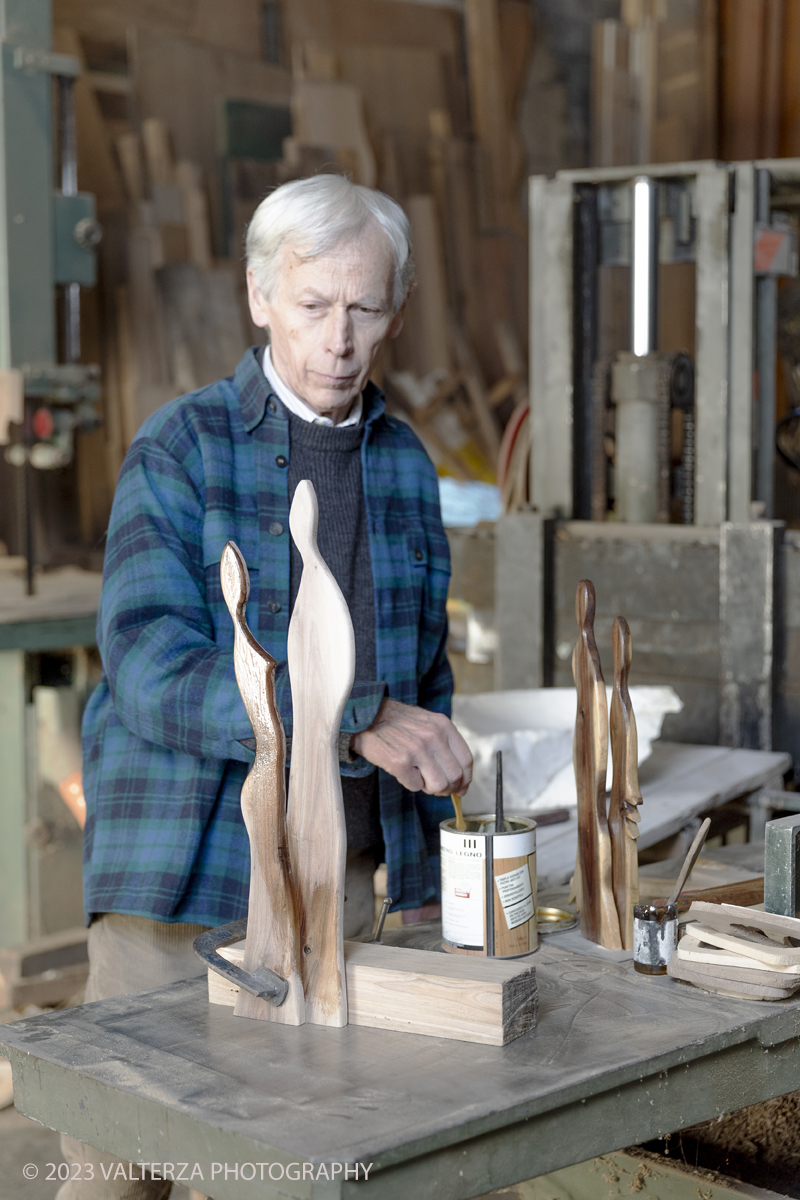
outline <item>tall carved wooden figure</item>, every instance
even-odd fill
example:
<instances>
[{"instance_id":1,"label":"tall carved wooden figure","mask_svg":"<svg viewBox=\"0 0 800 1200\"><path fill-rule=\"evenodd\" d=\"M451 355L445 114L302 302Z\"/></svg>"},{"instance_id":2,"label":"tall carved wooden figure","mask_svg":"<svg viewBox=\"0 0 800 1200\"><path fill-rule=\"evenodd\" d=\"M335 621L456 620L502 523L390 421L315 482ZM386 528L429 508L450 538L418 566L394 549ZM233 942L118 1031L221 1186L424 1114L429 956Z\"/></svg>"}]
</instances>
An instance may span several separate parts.
<instances>
[{"instance_id":1,"label":"tall carved wooden figure","mask_svg":"<svg viewBox=\"0 0 800 1200\"><path fill-rule=\"evenodd\" d=\"M355 666L355 647L352 623L345 599L317 547L318 508L315 491L309 480L298 483L290 513L290 531L303 559L303 573L288 632L288 660L293 702L293 731L289 793L288 824L293 866L298 881L302 911L301 963L306 999L306 1018L315 1023L339 1026L347 1025L347 1001L343 949L343 916L346 834L338 756L338 739L343 710L352 688Z\"/></svg>"},{"instance_id":2,"label":"tall carved wooden figure","mask_svg":"<svg viewBox=\"0 0 800 1200\"><path fill-rule=\"evenodd\" d=\"M628 688L628 683L632 654L631 636L627 621L621 616L614 621L612 633L614 664L614 682L610 713L610 737L613 765L613 777L609 810L609 825L612 847L612 878L614 897L618 915L623 949L633 950L633 907L639 900L638 859L639 809L642 799L638 781L638 744L636 723Z\"/></svg>"},{"instance_id":3,"label":"tall carved wooden figure","mask_svg":"<svg viewBox=\"0 0 800 1200\"><path fill-rule=\"evenodd\" d=\"M252 850L247 936L243 968L256 975L259 967L267 967L287 980L290 988L284 1003L277 1007L243 990L238 993L234 1014L297 1025L305 1022L305 1006L300 965L299 922L297 898L291 872L285 813L285 736L275 697L275 660L259 644L248 627L245 613L250 588L248 568L236 544L227 542L221 561L221 586L235 629L234 663L238 686L255 734L256 758L242 788L241 807Z\"/></svg>"},{"instance_id":4,"label":"tall carved wooden figure","mask_svg":"<svg viewBox=\"0 0 800 1200\"><path fill-rule=\"evenodd\" d=\"M605 686L594 634L595 590L591 581L581 580L576 591L576 615L579 635L573 654L572 665L577 694L577 709L573 750L578 806L578 866L581 878L581 930L584 937L607 948L621 949L620 931L612 886L611 847L606 809L605 791L608 749L608 717Z\"/></svg>"}]
</instances>

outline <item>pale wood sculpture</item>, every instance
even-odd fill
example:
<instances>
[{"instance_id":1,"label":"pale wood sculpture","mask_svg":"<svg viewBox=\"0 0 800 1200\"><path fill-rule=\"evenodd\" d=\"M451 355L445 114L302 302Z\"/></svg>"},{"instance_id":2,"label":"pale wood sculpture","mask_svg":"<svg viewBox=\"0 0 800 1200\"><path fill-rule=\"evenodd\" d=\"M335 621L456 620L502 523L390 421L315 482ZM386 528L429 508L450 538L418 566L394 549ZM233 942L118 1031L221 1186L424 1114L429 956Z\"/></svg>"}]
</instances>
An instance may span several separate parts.
<instances>
[{"instance_id":1,"label":"pale wood sculpture","mask_svg":"<svg viewBox=\"0 0 800 1200\"><path fill-rule=\"evenodd\" d=\"M245 615L250 586L247 566L236 544L227 542L221 561L221 586L235 629L234 663L238 686L255 734L256 758L242 788L241 806L251 848L251 865L247 946L243 966L250 974L265 966L287 980L290 987L285 1001L278 1007L244 991L238 996L234 1014L297 1025L305 1021L305 1006L300 961L298 902L291 871L285 814L285 736L275 697L275 661L259 644L248 627Z\"/></svg>"},{"instance_id":2,"label":"pale wood sculpture","mask_svg":"<svg viewBox=\"0 0 800 1200\"><path fill-rule=\"evenodd\" d=\"M633 906L639 902L638 865L639 806L642 801L638 780L638 747L636 723L628 688L632 652L630 631L626 619L620 616L615 619L612 631L614 678L610 710L610 737L613 771L608 820L612 851L612 882L623 950L633 950Z\"/></svg>"},{"instance_id":3,"label":"pale wood sculpture","mask_svg":"<svg viewBox=\"0 0 800 1200\"><path fill-rule=\"evenodd\" d=\"M460 957L380 944L345 941L344 952L348 997L348 1016L351 1024L492 1045L504 1045L535 1027L538 1001L535 968L528 964L510 960ZM234 1005L238 988L211 969L208 973L209 1001L213 1004ZM219 953L233 963L242 963L241 944L222 948Z\"/></svg>"},{"instance_id":4,"label":"pale wood sculpture","mask_svg":"<svg viewBox=\"0 0 800 1200\"><path fill-rule=\"evenodd\" d=\"M591 581L581 580L576 591L576 615L579 635L573 654L572 665L577 694L577 709L573 749L578 809L578 868L582 895L581 908L581 931L584 937L609 949L621 949L620 926L613 895L611 849L605 794L608 747L608 716L605 687L594 634L595 591Z\"/></svg>"},{"instance_id":5,"label":"pale wood sculpture","mask_svg":"<svg viewBox=\"0 0 800 1200\"><path fill-rule=\"evenodd\" d=\"M343 950L343 916L346 834L338 756L338 740L343 710L354 683L355 647L351 618L344 597L317 547L318 508L316 494L309 480L298 483L290 513L290 531L303 559L303 573L288 632L288 662L293 704L293 733L289 792L288 823L291 858L301 900L301 965L306 1001L306 1019L314 1023L341 1026L347 1025L347 997Z\"/></svg>"}]
</instances>

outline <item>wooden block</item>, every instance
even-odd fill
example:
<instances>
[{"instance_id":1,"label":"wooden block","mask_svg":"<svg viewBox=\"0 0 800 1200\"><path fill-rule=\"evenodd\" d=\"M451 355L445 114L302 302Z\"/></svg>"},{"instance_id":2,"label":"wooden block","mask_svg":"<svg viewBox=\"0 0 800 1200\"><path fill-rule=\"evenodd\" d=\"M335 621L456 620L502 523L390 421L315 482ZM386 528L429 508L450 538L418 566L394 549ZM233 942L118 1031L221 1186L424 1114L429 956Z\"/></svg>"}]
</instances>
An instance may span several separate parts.
<instances>
[{"instance_id":1,"label":"wooden block","mask_svg":"<svg viewBox=\"0 0 800 1200\"><path fill-rule=\"evenodd\" d=\"M538 1003L534 966L507 960L455 956L346 940L344 948L348 1003L348 1023L491 1045L505 1045L535 1027ZM209 969L209 1003L233 1005L237 989ZM240 963L244 953L240 944L219 951L229 961Z\"/></svg>"}]
</instances>

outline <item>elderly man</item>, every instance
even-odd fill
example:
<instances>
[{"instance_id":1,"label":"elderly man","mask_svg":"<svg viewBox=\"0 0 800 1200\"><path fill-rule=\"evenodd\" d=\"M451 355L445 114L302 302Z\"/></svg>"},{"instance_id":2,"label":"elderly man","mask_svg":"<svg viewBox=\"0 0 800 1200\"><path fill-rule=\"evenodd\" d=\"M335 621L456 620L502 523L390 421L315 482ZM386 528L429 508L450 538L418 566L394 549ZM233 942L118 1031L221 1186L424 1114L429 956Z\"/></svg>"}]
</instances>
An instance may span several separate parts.
<instances>
[{"instance_id":1,"label":"elderly man","mask_svg":"<svg viewBox=\"0 0 800 1200\"><path fill-rule=\"evenodd\" d=\"M88 1001L141 990L200 973L191 945L200 930L247 914L249 847L238 800L253 753L253 734L233 676L233 626L220 591L219 566L224 543L232 538L243 552L251 574L250 627L279 664L276 693L288 740L292 733L292 707L286 660L287 631L303 565L288 532L289 507L298 481L310 478L319 498L319 545L351 609L356 639L356 681L344 712L339 743L348 846L345 936L363 934L373 923L373 868L383 857L396 909L414 910L437 901L438 822L451 810L439 797L467 791L472 756L448 717L453 680L445 654L449 550L441 523L435 470L409 427L386 415L383 396L367 379L384 338L398 336L413 275L409 225L390 198L328 174L283 185L261 204L247 233L248 283L252 319L269 333L269 346L248 350L233 376L168 404L144 423L123 465L112 511L98 629L104 672L84 719L85 904L90 923ZM82 1164L114 1161L65 1138L65 1155ZM93 1197L86 1173L61 1189L60 1200ZM152 1181L118 1194L161 1200L170 1186ZM95 1166L102 1197L118 1195Z\"/></svg>"}]
</instances>

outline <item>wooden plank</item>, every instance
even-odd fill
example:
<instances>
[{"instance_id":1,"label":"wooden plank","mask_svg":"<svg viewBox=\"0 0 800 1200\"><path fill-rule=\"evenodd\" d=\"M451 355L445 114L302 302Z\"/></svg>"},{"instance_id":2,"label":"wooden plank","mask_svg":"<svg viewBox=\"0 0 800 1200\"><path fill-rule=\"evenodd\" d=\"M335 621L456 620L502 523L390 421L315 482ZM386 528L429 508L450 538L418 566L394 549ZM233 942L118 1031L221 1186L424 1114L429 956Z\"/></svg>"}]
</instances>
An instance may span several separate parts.
<instances>
[{"instance_id":1,"label":"wooden plank","mask_svg":"<svg viewBox=\"0 0 800 1200\"><path fill-rule=\"evenodd\" d=\"M503 85L504 75L498 0L465 0L465 18L471 106L476 135L488 163L492 192L492 216L495 223L506 224L511 220L510 169L511 159L509 114Z\"/></svg>"},{"instance_id":2,"label":"wooden plank","mask_svg":"<svg viewBox=\"0 0 800 1200\"><path fill-rule=\"evenodd\" d=\"M346 941L344 945L349 1024L492 1045L506 1045L535 1026L538 1004L535 969L527 962L449 955L377 944ZM232 1005L238 989L209 969L208 975L209 1003ZM219 951L229 961L240 963L244 957L241 944Z\"/></svg>"},{"instance_id":3,"label":"wooden plank","mask_svg":"<svg viewBox=\"0 0 800 1200\"><path fill-rule=\"evenodd\" d=\"M580 878L581 933L585 938L611 949L621 949L620 925L615 905L612 884L612 856L605 797L608 744L608 716L605 686L594 635L595 594L591 581L581 580L576 591L576 613L578 637L573 654L573 672L577 694L577 707L573 753L578 805L578 864L575 875Z\"/></svg>"},{"instance_id":4,"label":"wooden plank","mask_svg":"<svg viewBox=\"0 0 800 1200\"><path fill-rule=\"evenodd\" d=\"M149 28L159 32L194 39L216 50L233 52L256 59L262 55L259 5L251 0L229 0L222 6L215 0L174 0L170 4L156 3L151 0L59 0L55 10L58 20L77 29L81 36L124 48L128 31L133 28Z\"/></svg>"},{"instance_id":5,"label":"wooden plank","mask_svg":"<svg viewBox=\"0 0 800 1200\"><path fill-rule=\"evenodd\" d=\"M448 332L448 301L441 238L435 200L432 195L414 195L409 197L406 206L412 233L417 279L417 287L409 302L408 319L414 370L420 377L436 370L450 372L452 365Z\"/></svg>"},{"instance_id":6,"label":"wooden plank","mask_svg":"<svg viewBox=\"0 0 800 1200\"><path fill-rule=\"evenodd\" d=\"M347 83L312 80L296 80L292 91L293 136L300 142L316 146L331 146L338 152L350 152L355 155L356 182L368 187L374 187L378 178L374 153L368 137L363 112L362 92Z\"/></svg>"},{"instance_id":7,"label":"wooden plank","mask_svg":"<svg viewBox=\"0 0 800 1200\"><path fill-rule=\"evenodd\" d=\"M780 152L781 157L795 157L800 155L800 0L784 0L784 20L783 53L781 80Z\"/></svg>"},{"instance_id":8,"label":"wooden plank","mask_svg":"<svg viewBox=\"0 0 800 1200\"><path fill-rule=\"evenodd\" d=\"M304 1024L305 1006L300 960L298 901L291 872L285 812L286 805L285 782L286 742L275 694L276 660L263 649L250 631L246 617L246 607L250 592L249 572L240 551L233 542L226 543L220 567L222 590L235 630L234 661L237 684L254 731L256 743L255 759L241 790L241 808L250 843L251 870L248 909L248 938L242 966L252 975L265 966L289 982L288 995L279 1007L242 990L235 1003L235 1015L295 1025Z\"/></svg>"},{"instance_id":9,"label":"wooden plank","mask_svg":"<svg viewBox=\"0 0 800 1200\"><path fill-rule=\"evenodd\" d=\"M759 144L759 157L773 158L778 156L780 143L781 89L781 62L783 54L784 14L784 0L765 0L762 76L762 88L760 100L761 114L761 126Z\"/></svg>"},{"instance_id":10,"label":"wooden plank","mask_svg":"<svg viewBox=\"0 0 800 1200\"><path fill-rule=\"evenodd\" d=\"M338 756L338 738L343 710L352 687L355 665L355 647L352 623L344 597L317 547L318 507L313 485L305 479L297 487L290 512L290 531L303 559L303 572L289 627L287 653L293 704L293 737L289 789L288 822L291 856L301 900L302 969L306 1002L306 1020L321 1024L340 1026L347 1024L347 998L343 953L343 910L346 851L346 834Z\"/></svg>"},{"instance_id":11,"label":"wooden plank","mask_svg":"<svg viewBox=\"0 0 800 1200\"><path fill-rule=\"evenodd\" d=\"M709 165L698 170L696 190L697 231L696 289L696 382L695 401L696 423L695 522L699 525L717 525L726 519L727 508L728 370L728 211L729 177L726 169Z\"/></svg>"},{"instance_id":12,"label":"wooden plank","mask_svg":"<svg viewBox=\"0 0 800 1200\"><path fill-rule=\"evenodd\" d=\"M633 907L639 900L638 854L639 814L638 806L643 802L638 780L638 746L636 722L629 694L628 684L632 655L630 631L624 617L616 617L612 632L614 663L614 681L610 711L610 740L613 764L613 774L608 821L612 851L612 883L623 949L633 950Z\"/></svg>"},{"instance_id":13,"label":"wooden plank","mask_svg":"<svg viewBox=\"0 0 800 1200\"><path fill-rule=\"evenodd\" d=\"M720 9L721 97L721 142L720 151L723 158L731 160L746 160L760 157L762 78L764 47L764 25L765 9L764 0L721 0Z\"/></svg>"}]
</instances>

